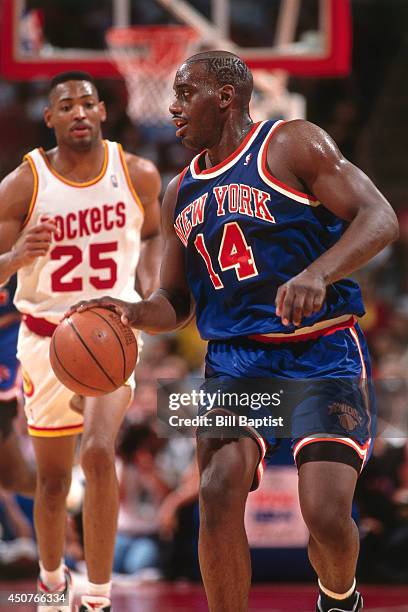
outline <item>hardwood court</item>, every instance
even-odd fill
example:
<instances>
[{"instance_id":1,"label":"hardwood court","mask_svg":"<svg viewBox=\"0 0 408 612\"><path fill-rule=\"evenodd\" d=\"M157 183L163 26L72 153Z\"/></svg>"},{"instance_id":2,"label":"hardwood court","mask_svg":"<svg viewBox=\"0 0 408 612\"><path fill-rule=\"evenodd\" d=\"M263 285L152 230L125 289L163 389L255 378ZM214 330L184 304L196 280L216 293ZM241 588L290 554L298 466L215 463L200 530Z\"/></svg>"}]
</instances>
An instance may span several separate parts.
<instances>
[{"instance_id":1,"label":"hardwood court","mask_svg":"<svg viewBox=\"0 0 408 612\"><path fill-rule=\"evenodd\" d=\"M139 585L133 581L127 580L115 586L113 592L113 612L204 612L208 610L202 586L186 583L158 583L146 585ZM288 585L254 585L251 594L249 612L315 612L316 590L313 585ZM402 587L374 586L370 585L362 588L365 604L364 612L408 612L408 587ZM8 604L6 598L9 593L32 593L35 585L32 581L0 583L0 591L1 597L0 612L34 612L35 607L27 604L22 605Z\"/></svg>"}]
</instances>

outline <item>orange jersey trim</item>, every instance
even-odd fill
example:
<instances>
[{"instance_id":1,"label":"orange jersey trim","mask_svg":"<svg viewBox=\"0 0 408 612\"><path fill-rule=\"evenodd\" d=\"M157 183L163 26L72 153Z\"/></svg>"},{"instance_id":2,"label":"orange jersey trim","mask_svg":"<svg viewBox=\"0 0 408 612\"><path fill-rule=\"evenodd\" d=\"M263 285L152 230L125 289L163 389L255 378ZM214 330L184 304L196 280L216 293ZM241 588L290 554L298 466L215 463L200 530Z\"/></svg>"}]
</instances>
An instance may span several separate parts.
<instances>
[{"instance_id":1,"label":"orange jersey trim","mask_svg":"<svg viewBox=\"0 0 408 612\"><path fill-rule=\"evenodd\" d=\"M103 140L104 152L104 159L100 173L93 179L89 181L83 182L78 182L72 181L64 177L55 170L52 166L43 148L40 148L39 151L49 171L59 180L65 184L77 188L85 188L93 185L100 181L104 176L108 167L109 153L107 142Z\"/></svg>"},{"instance_id":2,"label":"orange jersey trim","mask_svg":"<svg viewBox=\"0 0 408 612\"><path fill-rule=\"evenodd\" d=\"M39 180L37 170L34 162L28 153L24 158L29 164L33 175L34 181L34 187L33 192L29 206L27 215L22 225L22 229L27 225L29 221L32 216L35 205L37 200L39 184Z\"/></svg>"},{"instance_id":3,"label":"orange jersey trim","mask_svg":"<svg viewBox=\"0 0 408 612\"><path fill-rule=\"evenodd\" d=\"M128 186L138 206L143 214L144 216L145 211L142 203L139 196L136 191L133 184L130 176L129 171L124 154L122 145L118 142L118 149L121 162L125 175Z\"/></svg>"},{"instance_id":4,"label":"orange jersey trim","mask_svg":"<svg viewBox=\"0 0 408 612\"><path fill-rule=\"evenodd\" d=\"M60 437L74 435L82 433L83 429L82 423L77 425L68 426L57 428L44 428L28 425L28 432L31 436L38 437Z\"/></svg>"}]
</instances>

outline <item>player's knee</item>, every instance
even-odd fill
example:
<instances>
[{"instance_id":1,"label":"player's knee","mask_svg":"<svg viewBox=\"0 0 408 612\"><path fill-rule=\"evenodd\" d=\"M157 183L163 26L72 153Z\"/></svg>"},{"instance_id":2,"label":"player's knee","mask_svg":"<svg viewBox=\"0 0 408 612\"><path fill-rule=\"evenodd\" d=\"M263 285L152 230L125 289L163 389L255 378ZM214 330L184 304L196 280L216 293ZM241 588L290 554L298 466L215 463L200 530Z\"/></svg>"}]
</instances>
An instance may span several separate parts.
<instances>
[{"instance_id":1,"label":"player's knee","mask_svg":"<svg viewBox=\"0 0 408 612\"><path fill-rule=\"evenodd\" d=\"M330 500L317 500L312 498L302 503L302 514L311 536L318 542L331 543L337 545L348 540L347 535L349 533L351 517L349 509L346 509L346 505L343 507L339 504L330 503Z\"/></svg>"},{"instance_id":2,"label":"player's knee","mask_svg":"<svg viewBox=\"0 0 408 612\"><path fill-rule=\"evenodd\" d=\"M81 466L86 477L106 479L107 474L114 468L115 457L114 454L114 449L103 443L99 443L95 441L84 441L81 451Z\"/></svg>"},{"instance_id":3,"label":"player's knee","mask_svg":"<svg viewBox=\"0 0 408 612\"><path fill-rule=\"evenodd\" d=\"M243 514L246 498L248 493L248 489L242 486L242 482L241 473L235 470L231 471L226 469L221 465L206 469L202 472L200 484L200 507L201 519L205 527L210 528L218 527L221 528L225 521L229 521L234 516Z\"/></svg>"},{"instance_id":4,"label":"player's knee","mask_svg":"<svg viewBox=\"0 0 408 612\"><path fill-rule=\"evenodd\" d=\"M71 478L71 473L59 473L57 474L38 474L37 479L37 491L41 498L45 499L47 506L51 508L56 504L64 502L70 488Z\"/></svg>"}]
</instances>

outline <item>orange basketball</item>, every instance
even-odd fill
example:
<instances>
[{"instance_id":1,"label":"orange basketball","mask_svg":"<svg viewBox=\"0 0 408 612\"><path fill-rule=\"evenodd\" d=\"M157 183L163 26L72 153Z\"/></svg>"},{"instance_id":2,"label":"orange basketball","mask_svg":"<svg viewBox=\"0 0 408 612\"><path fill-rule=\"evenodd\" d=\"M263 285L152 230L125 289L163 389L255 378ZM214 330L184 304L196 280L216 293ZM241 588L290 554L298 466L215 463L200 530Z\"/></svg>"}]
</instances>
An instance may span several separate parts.
<instances>
[{"instance_id":1,"label":"orange basketball","mask_svg":"<svg viewBox=\"0 0 408 612\"><path fill-rule=\"evenodd\" d=\"M61 322L55 330L50 342L50 362L56 377L69 389L78 394L90 396L98 396L112 392L124 384L131 375L135 368L138 351L137 343L131 328L123 325L120 320L120 316L109 309L97 307L81 312L76 312Z\"/></svg>"}]
</instances>

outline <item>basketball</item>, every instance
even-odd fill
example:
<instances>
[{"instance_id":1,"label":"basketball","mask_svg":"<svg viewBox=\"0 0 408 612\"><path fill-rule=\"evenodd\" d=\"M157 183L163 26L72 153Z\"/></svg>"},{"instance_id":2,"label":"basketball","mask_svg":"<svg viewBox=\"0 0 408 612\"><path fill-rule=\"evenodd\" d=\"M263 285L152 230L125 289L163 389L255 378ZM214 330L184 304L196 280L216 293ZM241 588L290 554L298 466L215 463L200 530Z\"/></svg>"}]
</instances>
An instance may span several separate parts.
<instances>
[{"instance_id":1,"label":"basketball","mask_svg":"<svg viewBox=\"0 0 408 612\"><path fill-rule=\"evenodd\" d=\"M50 346L50 360L53 371L61 383L77 394L88 396L98 396L112 392L124 384L132 374L136 364L138 349L135 337L131 329L121 323L120 317L117 313L105 308L96 307L82 312L75 312L59 324L52 336Z\"/></svg>"}]
</instances>

